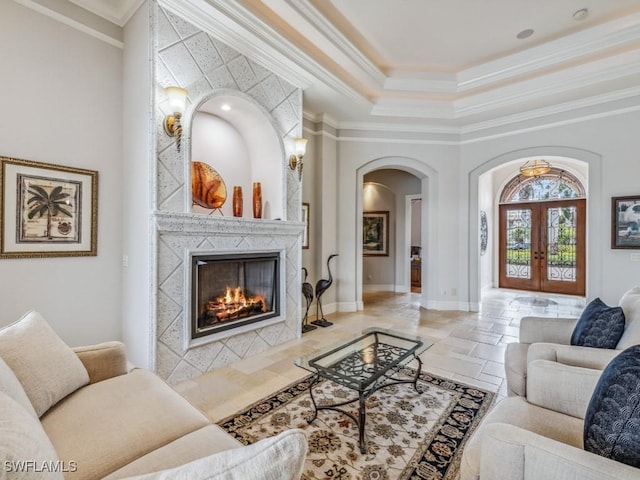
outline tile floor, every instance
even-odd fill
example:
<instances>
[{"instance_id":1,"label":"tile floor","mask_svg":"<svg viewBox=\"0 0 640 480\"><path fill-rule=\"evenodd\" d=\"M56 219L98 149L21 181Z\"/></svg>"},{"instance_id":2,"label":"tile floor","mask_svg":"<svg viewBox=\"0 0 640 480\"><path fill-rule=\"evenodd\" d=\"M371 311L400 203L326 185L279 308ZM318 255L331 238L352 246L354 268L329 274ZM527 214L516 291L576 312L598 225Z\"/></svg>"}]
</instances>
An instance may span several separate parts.
<instances>
[{"instance_id":1,"label":"tile floor","mask_svg":"<svg viewBox=\"0 0 640 480\"><path fill-rule=\"evenodd\" d=\"M354 313L337 313L326 317L335 324L327 328L320 328L261 354L240 361L180 384L174 387L215 422L307 375L307 371L295 366L293 362L297 358L373 325L419 335L435 344L421 355L424 370L465 383L497 392L497 400L506 395L503 358L506 345L517 340L520 318L528 315L551 316L577 316L585 305L584 298L496 289L483 294L480 312L437 311L418 308L419 295L415 293L404 294L380 292L364 294L365 310Z\"/></svg>"}]
</instances>

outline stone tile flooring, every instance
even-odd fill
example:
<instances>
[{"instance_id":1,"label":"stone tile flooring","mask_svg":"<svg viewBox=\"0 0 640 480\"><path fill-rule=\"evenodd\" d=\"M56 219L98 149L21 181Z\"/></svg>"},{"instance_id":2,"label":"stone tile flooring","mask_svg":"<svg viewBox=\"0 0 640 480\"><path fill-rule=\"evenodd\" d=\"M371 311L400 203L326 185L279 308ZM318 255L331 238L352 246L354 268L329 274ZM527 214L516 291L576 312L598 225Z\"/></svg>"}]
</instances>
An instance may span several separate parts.
<instances>
[{"instance_id":1,"label":"stone tile flooring","mask_svg":"<svg viewBox=\"0 0 640 480\"><path fill-rule=\"evenodd\" d=\"M435 344L421 355L424 370L465 383L498 392L497 400L506 395L504 376L504 352L508 343L517 341L519 321L523 316L532 315L556 317L578 316L584 306L584 298L495 289L488 291L483 295L480 312L438 311L419 308L419 295L412 293L403 294L382 292L364 294L364 311L352 313L337 313L326 317L335 324L327 328L319 328L296 339L255 356L240 361L180 384L174 387L215 422L307 375L306 371L292 364L296 358L372 326L391 329L419 335Z\"/></svg>"}]
</instances>

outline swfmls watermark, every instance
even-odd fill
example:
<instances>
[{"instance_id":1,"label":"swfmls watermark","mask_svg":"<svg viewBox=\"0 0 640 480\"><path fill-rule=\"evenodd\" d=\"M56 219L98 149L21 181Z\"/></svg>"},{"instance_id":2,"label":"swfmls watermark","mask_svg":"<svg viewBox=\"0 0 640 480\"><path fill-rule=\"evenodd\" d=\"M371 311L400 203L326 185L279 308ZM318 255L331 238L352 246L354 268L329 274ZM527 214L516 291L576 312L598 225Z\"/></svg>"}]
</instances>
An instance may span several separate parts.
<instances>
[{"instance_id":1,"label":"swfmls watermark","mask_svg":"<svg viewBox=\"0 0 640 480\"><path fill-rule=\"evenodd\" d=\"M26 473L30 472L35 473L65 473L76 472L78 468L76 461L65 461L57 460L53 461L41 460L5 460L3 463L3 470L8 473Z\"/></svg>"}]
</instances>

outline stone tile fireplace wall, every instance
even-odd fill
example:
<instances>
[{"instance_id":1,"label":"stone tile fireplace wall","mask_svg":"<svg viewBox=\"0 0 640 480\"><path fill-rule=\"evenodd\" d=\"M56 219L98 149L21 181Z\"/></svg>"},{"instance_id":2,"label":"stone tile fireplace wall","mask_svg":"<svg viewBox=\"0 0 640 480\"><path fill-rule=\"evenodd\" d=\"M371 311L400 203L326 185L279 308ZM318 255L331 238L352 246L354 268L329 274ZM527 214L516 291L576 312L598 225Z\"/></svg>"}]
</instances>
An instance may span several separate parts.
<instances>
[{"instance_id":1,"label":"stone tile fireplace wall","mask_svg":"<svg viewBox=\"0 0 640 480\"><path fill-rule=\"evenodd\" d=\"M155 3L152 12L152 25L154 42L153 55L156 94L154 106L155 136L154 210L150 218L156 244L152 248L152 265L155 269L155 283L152 287L153 314L152 323L155 339L152 353L157 374L174 384L264 350L300 335L300 294L301 238L303 226L300 222L301 196L298 174L285 167L285 152L280 160L285 176L283 196L286 200L282 220L259 220L190 213L191 192L189 172L190 132L188 122L193 112L188 110L222 89L239 91L253 99L269 113L283 140L302 135L302 92L278 76L216 39L215 32L205 32ZM190 253L241 252L276 250L284 252L285 266L283 284L285 290L282 321L198 346L189 346L188 275ZM162 125L166 100L162 88L170 85L182 86L189 92L182 151L178 153L173 139L165 135Z\"/></svg>"}]
</instances>

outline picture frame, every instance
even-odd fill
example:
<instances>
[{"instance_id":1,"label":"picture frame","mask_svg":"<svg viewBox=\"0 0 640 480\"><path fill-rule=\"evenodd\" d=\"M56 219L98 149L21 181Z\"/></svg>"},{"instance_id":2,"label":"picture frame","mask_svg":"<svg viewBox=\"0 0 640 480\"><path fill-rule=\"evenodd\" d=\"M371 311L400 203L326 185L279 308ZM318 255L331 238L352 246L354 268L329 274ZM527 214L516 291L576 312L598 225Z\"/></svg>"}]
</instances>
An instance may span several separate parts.
<instances>
[{"instance_id":1,"label":"picture frame","mask_svg":"<svg viewBox=\"0 0 640 480\"><path fill-rule=\"evenodd\" d=\"M303 234L302 249L309 249L309 224L310 204L302 202L302 220L305 224L305 228Z\"/></svg>"},{"instance_id":2,"label":"picture frame","mask_svg":"<svg viewBox=\"0 0 640 480\"><path fill-rule=\"evenodd\" d=\"M612 225L611 249L640 249L640 195L631 196L612 197L612 213L611 217Z\"/></svg>"},{"instance_id":3,"label":"picture frame","mask_svg":"<svg viewBox=\"0 0 640 480\"><path fill-rule=\"evenodd\" d=\"M97 171L0 156L0 259L87 256L97 256L97 215L98 175Z\"/></svg>"},{"instance_id":4,"label":"picture frame","mask_svg":"<svg viewBox=\"0 0 640 480\"><path fill-rule=\"evenodd\" d=\"M363 256L389 256L389 211L370 211L363 213Z\"/></svg>"}]
</instances>

